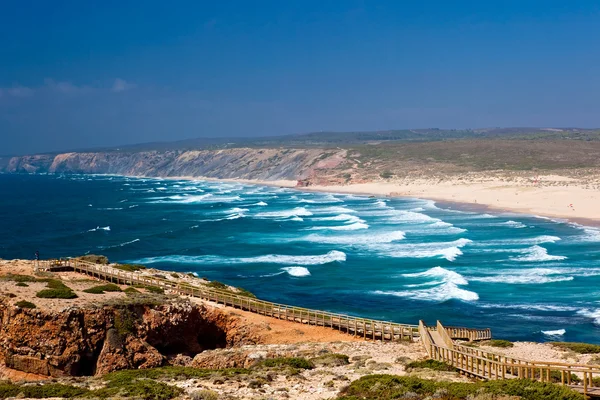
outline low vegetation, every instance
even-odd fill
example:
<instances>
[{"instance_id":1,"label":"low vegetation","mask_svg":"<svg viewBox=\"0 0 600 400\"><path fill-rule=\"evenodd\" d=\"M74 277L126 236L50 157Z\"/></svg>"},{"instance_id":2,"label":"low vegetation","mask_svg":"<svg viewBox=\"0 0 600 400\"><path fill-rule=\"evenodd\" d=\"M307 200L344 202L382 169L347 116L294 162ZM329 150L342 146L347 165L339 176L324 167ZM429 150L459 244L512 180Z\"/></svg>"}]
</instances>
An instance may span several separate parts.
<instances>
[{"instance_id":1,"label":"low vegetation","mask_svg":"<svg viewBox=\"0 0 600 400\"><path fill-rule=\"evenodd\" d=\"M206 286L212 288L232 292L230 293L235 294L243 296L253 298L257 298L254 294L247 290L239 287L235 287L233 288L221 282L217 281L211 281L206 284Z\"/></svg>"},{"instance_id":2,"label":"low vegetation","mask_svg":"<svg viewBox=\"0 0 600 400\"><path fill-rule=\"evenodd\" d=\"M151 293L156 294L164 294L164 289L161 288L156 286L148 285L135 285L132 287L136 288L143 289Z\"/></svg>"},{"instance_id":3,"label":"low vegetation","mask_svg":"<svg viewBox=\"0 0 600 400\"><path fill-rule=\"evenodd\" d=\"M298 369L312 369L316 366L312 362L304 358L300 357L281 357L277 358L268 359L263 361L258 365L267 368L282 367L290 367Z\"/></svg>"},{"instance_id":4,"label":"low vegetation","mask_svg":"<svg viewBox=\"0 0 600 400\"><path fill-rule=\"evenodd\" d=\"M25 308L32 309L36 308L36 305L33 303L28 301L22 300L17 302L16 301L15 305L21 308Z\"/></svg>"},{"instance_id":5,"label":"low vegetation","mask_svg":"<svg viewBox=\"0 0 600 400\"><path fill-rule=\"evenodd\" d=\"M568 388L553 384L521 379L467 383L437 381L422 379L414 377L403 377L391 375L368 375L354 381L340 393L339 398L347 400L370 399L386 400L406 398L417 400L434 398L452 400L481 398L486 399L491 399L495 396L518 396L522 400L584 400L584 396Z\"/></svg>"},{"instance_id":6,"label":"low vegetation","mask_svg":"<svg viewBox=\"0 0 600 400\"><path fill-rule=\"evenodd\" d=\"M116 264L115 263L114 268L128 272L134 272L142 270L147 268L143 265L137 264Z\"/></svg>"},{"instance_id":7,"label":"low vegetation","mask_svg":"<svg viewBox=\"0 0 600 400\"><path fill-rule=\"evenodd\" d=\"M330 367L348 365L349 363L349 358L347 355L334 353L329 353L331 354L326 354L321 356L310 359L310 362L317 366L326 366Z\"/></svg>"},{"instance_id":8,"label":"low vegetation","mask_svg":"<svg viewBox=\"0 0 600 400\"><path fill-rule=\"evenodd\" d=\"M508 340L492 339L481 344L487 345L492 347L505 348L510 348L514 346L514 344Z\"/></svg>"},{"instance_id":9,"label":"low vegetation","mask_svg":"<svg viewBox=\"0 0 600 400\"><path fill-rule=\"evenodd\" d=\"M77 294L70 288L63 283L62 281L54 279L46 279L42 281L47 282L47 289L42 290L36 293L37 298L50 298L69 299L78 298Z\"/></svg>"},{"instance_id":10,"label":"low vegetation","mask_svg":"<svg viewBox=\"0 0 600 400\"><path fill-rule=\"evenodd\" d=\"M106 256L100 255L89 254L83 256L77 257L81 260L97 264L107 265L109 264L109 260Z\"/></svg>"},{"instance_id":11,"label":"low vegetation","mask_svg":"<svg viewBox=\"0 0 600 400\"><path fill-rule=\"evenodd\" d=\"M0 384L0 398L3 399L15 397L24 398L71 398L80 397L89 394L89 390L82 388L69 385L60 384L56 383L35 385L20 385L13 383L4 382Z\"/></svg>"},{"instance_id":12,"label":"low vegetation","mask_svg":"<svg viewBox=\"0 0 600 400\"><path fill-rule=\"evenodd\" d=\"M83 292L94 294L103 294L106 292L122 292L121 288L117 285L113 284L107 284L103 285L100 285L96 286L83 290Z\"/></svg>"},{"instance_id":13,"label":"low vegetation","mask_svg":"<svg viewBox=\"0 0 600 400\"><path fill-rule=\"evenodd\" d=\"M600 345L590 344L586 343L570 342L551 342L551 344L559 348L565 350L569 350L581 354L596 354L600 353Z\"/></svg>"},{"instance_id":14,"label":"low vegetation","mask_svg":"<svg viewBox=\"0 0 600 400\"><path fill-rule=\"evenodd\" d=\"M454 372L458 370L451 365L435 360L429 359L427 360L419 361L415 361L411 362L406 365L406 371L410 371L414 369L428 369L436 371L449 371Z\"/></svg>"}]
</instances>

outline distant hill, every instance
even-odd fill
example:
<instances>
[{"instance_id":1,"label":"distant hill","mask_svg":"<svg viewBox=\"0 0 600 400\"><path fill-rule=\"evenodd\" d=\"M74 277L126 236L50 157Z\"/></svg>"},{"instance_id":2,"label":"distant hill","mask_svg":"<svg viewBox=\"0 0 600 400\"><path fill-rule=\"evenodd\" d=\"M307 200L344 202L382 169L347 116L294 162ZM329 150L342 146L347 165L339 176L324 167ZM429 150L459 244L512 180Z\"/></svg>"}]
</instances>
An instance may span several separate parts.
<instances>
[{"instance_id":1,"label":"distant hill","mask_svg":"<svg viewBox=\"0 0 600 400\"><path fill-rule=\"evenodd\" d=\"M376 131L331 132L324 131L289 135L262 137L197 138L167 142L154 142L129 145L97 148L77 149L71 150L76 152L91 151L99 152L118 151L132 152L145 151L161 151L228 148L250 147L257 148L287 147L302 148L333 147L367 144L381 142L420 142L465 139L515 139L534 140L538 139L551 140L579 140L596 141L600 140L600 129L566 128L542 128L517 127L511 128L449 129L432 128L428 129L411 129Z\"/></svg>"}]
</instances>

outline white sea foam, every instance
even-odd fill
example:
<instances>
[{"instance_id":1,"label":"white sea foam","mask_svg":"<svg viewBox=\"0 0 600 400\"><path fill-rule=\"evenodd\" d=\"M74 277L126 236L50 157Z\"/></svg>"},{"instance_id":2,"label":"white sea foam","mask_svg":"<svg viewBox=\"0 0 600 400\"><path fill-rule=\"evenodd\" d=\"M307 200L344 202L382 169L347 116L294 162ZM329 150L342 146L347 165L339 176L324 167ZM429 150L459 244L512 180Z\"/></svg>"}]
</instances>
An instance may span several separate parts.
<instances>
[{"instance_id":1,"label":"white sea foam","mask_svg":"<svg viewBox=\"0 0 600 400\"><path fill-rule=\"evenodd\" d=\"M547 261L564 260L568 257L564 256L549 255L546 248L540 246L536 245L522 251L524 255L517 257L510 258L515 261L526 262L540 262Z\"/></svg>"},{"instance_id":2,"label":"white sea foam","mask_svg":"<svg viewBox=\"0 0 600 400\"><path fill-rule=\"evenodd\" d=\"M514 309L530 311L555 312L572 312L577 311L580 309L575 307L569 306L562 306L550 304L496 304L490 303L492 304L479 304L478 306L481 308ZM474 279L468 278L472 281Z\"/></svg>"},{"instance_id":3,"label":"white sea foam","mask_svg":"<svg viewBox=\"0 0 600 400\"><path fill-rule=\"evenodd\" d=\"M298 202L305 203L320 204L335 203L339 203L344 201L342 200L337 198L332 195L325 195L327 196L307 199L302 199Z\"/></svg>"},{"instance_id":4,"label":"white sea foam","mask_svg":"<svg viewBox=\"0 0 600 400\"><path fill-rule=\"evenodd\" d=\"M295 266L291 267L285 267L281 269L286 272L290 275L296 277L303 277L310 276L311 274L309 270L307 268L298 266Z\"/></svg>"},{"instance_id":5,"label":"white sea foam","mask_svg":"<svg viewBox=\"0 0 600 400\"><path fill-rule=\"evenodd\" d=\"M98 246L98 248L104 250L112 248L121 247L138 242L141 240L139 239L135 239L133 240L115 245L107 246Z\"/></svg>"},{"instance_id":6,"label":"white sea foam","mask_svg":"<svg viewBox=\"0 0 600 400\"><path fill-rule=\"evenodd\" d=\"M240 208L237 207L233 208L226 212L231 213L243 213L249 211L249 209L244 208Z\"/></svg>"},{"instance_id":7,"label":"white sea foam","mask_svg":"<svg viewBox=\"0 0 600 400\"><path fill-rule=\"evenodd\" d=\"M576 313L587 318L589 318L593 319L595 324L600 325L600 309L592 309L587 308L576 311L578 312Z\"/></svg>"},{"instance_id":8,"label":"white sea foam","mask_svg":"<svg viewBox=\"0 0 600 400\"><path fill-rule=\"evenodd\" d=\"M98 208L98 210L109 211L119 210L123 210L123 208L121 207L116 207L112 208Z\"/></svg>"},{"instance_id":9,"label":"white sea foam","mask_svg":"<svg viewBox=\"0 0 600 400\"><path fill-rule=\"evenodd\" d=\"M390 243L402 240L406 237L404 231L394 231L392 232L387 232L367 234L335 236L312 234L300 240L303 240L318 243L337 244L358 245L362 246L371 244L384 243Z\"/></svg>"},{"instance_id":10,"label":"white sea foam","mask_svg":"<svg viewBox=\"0 0 600 400\"><path fill-rule=\"evenodd\" d=\"M128 208L131 208L129 209L134 208L135 208L139 206L140 205L135 204L133 205L128 206Z\"/></svg>"},{"instance_id":11,"label":"white sea foam","mask_svg":"<svg viewBox=\"0 0 600 400\"><path fill-rule=\"evenodd\" d=\"M358 217L354 215L344 214L339 214L339 215L328 217L316 217L311 219L314 221L345 221L350 223L359 222L364 222L363 220Z\"/></svg>"},{"instance_id":12,"label":"white sea foam","mask_svg":"<svg viewBox=\"0 0 600 400\"><path fill-rule=\"evenodd\" d=\"M563 329L558 329L560 330L542 331L544 330L540 331L545 335L550 336L561 336L565 334L567 330Z\"/></svg>"},{"instance_id":13,"label":"white sea foam","mask_svg":"<svg viewBox=\"0 0 600 400\"><path fill-rule=\"evenodd\" d=\"M287 220L301 222L305 221L302 219L304 218L302 218L298 216L294 216L290 218Z\"/></svg>"},{"instance_id":14,"label":"white sea foam","mask_svg":"<svg viewBox=\"0 0 600 400\"><path fill-rule=\"evenodd\" d=\"M434 280L428 283L431 287L424 289L396 291L374 291L375 294L391 295L395 296L421 300L442 302L454 299L465 301L476 301L480 298L476 292L466 290L458 287L468 285L468 281L460 274L440 267L435 267L421 273L403 274L404 277L411 278L429 278Z\"/></svg>"},{"instance_id":15,"label":"white sea foam","mask_svg":"<svg viewBox=\"0 0 600 400\"><path fill-rule=\"evenodd\" d=\"M561 238L556 236L544 235L529 238L509 239L503 239L483 241L474 242L474 246L478 246L482 247L504 245L537 245L547 243L554 243L561 240Z\"/></svg>"},{"instance_id":16,"label":"white sea foam","mask_svg":"<svg viewBox=\"0 0 600 400\"><path fill-rule=\"evenodd\" d=\"M541 284L574 280L573 276L564 276L566 270L546 268L534 268L530 269L518 269L520 270L511 269L496 271L497 275L478 277L470 277L470 281L475 281L493 283L518 284Z\"/></svg>"},{"instance_id":17,"label":"white sea foam","mask_svg":"<svg viewBox=\"0 0 600 400\"><path fill-rule=\"evenodd\" d=\"M109 231L111 230L110 226L108 226L102 227L98 226L95 228L91 228L93 229L88 230L88 232L92 232L100 230Z\"/></svg>"},{"instance_id":18,"label":"white sea foam","mask_svg":"<svg viewBox=\"0 0 600 400\"><path fill-rule=\"evenodd\" d=\"M303 207L296 207L296 208L289 210L276 211L266 212L256 214L256 217L263 218L269 218L273 217L280 218L288 218L296 216L310 216L314 214Z\"/></svg>"},{"instance_id":19,"label":"white sea foam","mask_svg":"<svg viewBox=\"0 0 600 400\"><path fill-rule=\"evenodd\" d=\"M521 222L515 221L510 220L505 222L500 224L500 225L504 225L513 228L524 228L527 226Z\"/></svg>"},{"instance_id":20,"label":"white sea foam","mask_svg":"<svg viewBox=\"0 0 600 400\"><path fill-rule=\"evenodd\" d=\"M168 189L164 187L163 187L157 187L156 190L158 190L163 191Z\"/></svg>"},{"instance_id":21,"label":"white sea foam","mask_svg":"<svg viewBox=\"0 0 600 400\"><path fill-rule=\"evenodd\" d=\"M312 208L311 207L311 211L316 214L334 214L355 213L358 211L342 206L330 206L332 207Z\"/></svg>"},{"instance_id":22,"label":"white sea foam","mask_svg":"<svg viewBox=\"0 0 600 400\"><path fill-rule=\"evenodd\" d=\"M235 264L258 263L269 263L295 265L303 266L310 265L320 265L335 262L341 262L346 260L346 254L340 251L333 250L323 255L299 255L295 256L289 255L267 255L254 257L238 258L230 258L218 256L187 256L177 255L153 257L136 260L131 262L143 264L163 263L164 262L190 264Z\"/></svg>"},{"instance_id":23,"label":"white sea foam","mask_svg":"<svg viewBox=\"0 0 600 400\"><path fill-rule=\"evenodd\" d=\"M268 206L268 204L267 203L263 201L259 201L259 202L251 205L256 206Z\"/></svg>"},{"instance_id":24,"label":"white sea foam","mask_svg":"<svg viewBox=\"0 0 600 400\"><path fill-rule=\"evenodd\" d=\"M369 225L363 222L357 222L353 223L344 225L326 226L322 226L312 227L308 229L310 230L323 230L346 231L351 231L355 230L368 229Z\"/></svg>"},{"instance_id":25,"label":"white sea foam","mask_svg":"<svg viewBox=\"0 0 600 400\"><path fill-rule=\"evenodd\" d=\"M386 256L400 258L424 258L439 257L447 259L449 261L453 261L459 256L463 254L461 248L473 241L468 239L463 238L450 242L415 243L411 244L377 244L369 246L370 250L375 250Z\"/></svg>"}]
</instances>

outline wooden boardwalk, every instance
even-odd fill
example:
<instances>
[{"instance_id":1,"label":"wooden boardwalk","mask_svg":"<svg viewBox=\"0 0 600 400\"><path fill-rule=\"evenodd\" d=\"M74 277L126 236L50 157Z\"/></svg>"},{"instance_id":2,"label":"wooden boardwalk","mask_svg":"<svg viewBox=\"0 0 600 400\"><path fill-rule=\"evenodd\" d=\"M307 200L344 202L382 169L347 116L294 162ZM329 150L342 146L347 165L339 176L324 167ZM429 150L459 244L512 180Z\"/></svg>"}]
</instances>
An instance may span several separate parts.
<instances>
[{"instance_id":1,"label":"wooden boardwalk","mask_svg":"<svg viewBox=\"0 0 600 400\"><path fill-rule=\"evenodd\" d=\"M569 386L573 389L589 396L600 397L600 379L594 380L594 376L600 377L600 366L542 361L523 360L459 344L454 341L449 334L454 328L446 328L438 321L436 327L428 327L421 320L419 326L420 337L430 358L450 364L460 370L463 374L485 380L510 379L530 379L545 382L551 382Z\"/></svg>"},{"instance_id":2,"label":"wooden boardwalk","mask_svg":"<svg viewBox=\"0 0 600 400\"><path fill-rule=\"evenodd\" d=\"M96 264L77 259L38 261L38 268L52 271L71 270L114 283L134 285L150 285L162 288L172 293L194 297L237 308L262 315L298 323L330 328L366 339L388 341L406 340L411 341L420 340L430 358L450 364L466 375L484 380L501 379L529 379L566 385L589 396L600 397L600 366L525 360L510 357L459 344L456 340L478 341L491 339L491 329L474 329L459 327L445 327L438 321L435 327L428 326L421 320L418 325L402 324L296 307L262 300L229 291L180 283L157 277L122 271L107 265Z\"/></svg>"}]
</instances>

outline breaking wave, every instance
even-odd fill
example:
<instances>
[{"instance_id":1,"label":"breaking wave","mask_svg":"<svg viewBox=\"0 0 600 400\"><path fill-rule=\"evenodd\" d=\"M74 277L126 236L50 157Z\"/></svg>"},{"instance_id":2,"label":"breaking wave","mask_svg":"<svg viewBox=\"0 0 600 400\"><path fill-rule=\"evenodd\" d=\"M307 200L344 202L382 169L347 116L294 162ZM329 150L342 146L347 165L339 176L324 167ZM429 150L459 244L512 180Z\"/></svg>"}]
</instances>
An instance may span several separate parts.
<instances>
[{"instance_id":1,"label":"breaking wave","mask_svg":"<svg viewBox=\"0 0 600 400\"><path fill-rule=\"evenodd\" d=\"M102 227L98 226L95 228L90 229L86 232L92 232L102 230L106 231L110 231L111 230L110 226L108 226Z\"/></svg>"},{"instance_id":2,"label":"breaking wave","mask_svg":"<svg viewBox=\"0 0 600 400\"><path fill-rule=\"evenodd\" d=\"M304 267L295 266L291 267L285 267L281 269L286 272L290 275L296 277L302 277L309 276L311 275L310 271L306 268Z\"/></svg>"},{"instance_id":3,"label":"breaking wave","mask_svg":"<svg viewBox=\"0 0 600 400\"><path fill-rule=\"evenodd\" d=\"M324 226L312 227L308 229L310 230L324 230L347 231L351 231L355 230L368 229L369 225L363 222L357 222L345 225L328 226Z\"/></svg>"},{"instance_id":4,"label":"breaking wave","mask_svg":"<svg viewBox=\"0 0 600 400\"><path fill-rule=\"evenodd\" d=\"M523 256L515 257L510 258L515 261L526 262L540 262L547 261L564 260L568 258L565 256L561 256L549 255L546 248L540 246L536 245L522 251L524 254Z\"/></svg>"},{"instance_id":5,"label":"breaking wave","mask_svg":"<svg viewBox=\"0 0 600 400\"><path fill-rule=\"evenodd\" d=\"M531 268L533 269L519 270L512 269L508 270L500 271L498 275L479 277L470 277L470 281L475 281L493 283L518 284L541 284L574 280L573 276L564 276L565 271L557 269L541 268Z\"/></svg>"},{"instance_id":6,"label":"breaking wave","mask_svg":"<svg viewBox=\"0 0 600 400\"><path fill-rule=\"evenodd\" d=\"M289 210L277 211L257 213L255 217L264 218L288 218L298 216L296 217L306 216L310 216L314 214L303 207L296 207L295 209Z\"/></svg>"},{"instance_id":7,"label":"breaking wave","mask_svg":"<svg viewBox=\"0 0 600 400\"><path fill-rule=\"evenodd\" d=\"M380 243L390 243L402 240L406 237L404 231L395 231L393 232L355 235L333 236L329 236L314 234L309 235L302 239L308 241L317 243L338 244L347 244L351 245L356 244L364 245Z\"/></svg>"},{"instance_id":8,"label":"breaking wave","mask_svg":"<svg viewBox=\"0 0 600 400\"><path fill-rule=\"evenodd\" d=\"M421 284L418 286L433 286L425 289L394 291L374 291L375 294L389 295L427 301L443 302L454 299L464 301L476 301L480 298L476 292L466 290L458 287L468 285L468 281L463 276L456 272L440 267L435 267L420 273L403 274L404 277L411 278L429 278L433 280L425 284Z\"/></svg>"},{"instance_id":9,"label":"breaking wave","mask_svg":"<svg viewBox=\"0 0 600 400\"><path fill-rule=\"evenodd\" d=\"M218 256L189 256L177 255L153 257L145 258L133 261L132 262L143 264L164 263L199 264L207 264L211 265L218 264L239 264L262 263L267 263L301 265L320 265L335 262L341 262L346 261L346 254L339 251L333 250L323 255L300 255L296 256L286 255L267 255L254 257L240 258L230 258Z\"/></svg>"}]
</instances>

